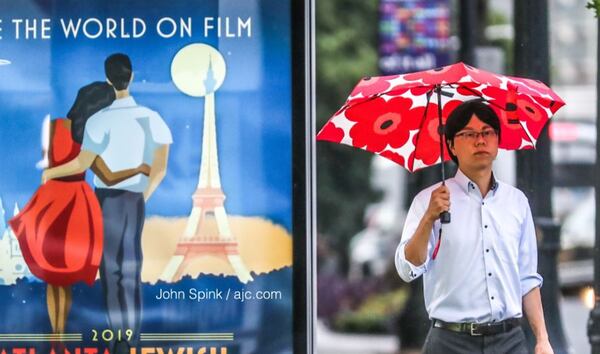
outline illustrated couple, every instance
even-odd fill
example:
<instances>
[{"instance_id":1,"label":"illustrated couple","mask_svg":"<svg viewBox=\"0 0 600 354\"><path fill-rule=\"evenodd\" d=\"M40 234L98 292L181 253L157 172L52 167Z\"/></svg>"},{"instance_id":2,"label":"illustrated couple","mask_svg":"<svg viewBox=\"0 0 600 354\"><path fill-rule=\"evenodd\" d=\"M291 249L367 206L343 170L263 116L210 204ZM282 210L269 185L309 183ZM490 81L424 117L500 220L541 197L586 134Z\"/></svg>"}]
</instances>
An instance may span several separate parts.
<instances>
[{"instance_id":1,"label":"illustrated couple","mask_svg":"<svg viewBox=\"0 0 600 354\"><path fill-rule=\"evenodd\" d=\"M51 124L49 153L50 168L43 172L42 184L22 211L9 222L18 240L25 260L33 274L47 283L47 306L53 333L63 334L72 301L71 285L81 280L92 286L99 268L109 325L112 330L133 331L135 339L139 333L141 322L141 272L142 260L141 237L145 216L145 203L156 189L166 174L169 149L172 139L170 130L158 113L137 104L129 92L129 86L133 78L132 66L129 57L123 54L112 54L105 61L106 82L95 82L80 89L67 117L53 120ZM117 341L113 352L128 352L132 342ZM89 167L94 173L95 194L85 180L85 172Z\"/></svg>"}]
</instances>

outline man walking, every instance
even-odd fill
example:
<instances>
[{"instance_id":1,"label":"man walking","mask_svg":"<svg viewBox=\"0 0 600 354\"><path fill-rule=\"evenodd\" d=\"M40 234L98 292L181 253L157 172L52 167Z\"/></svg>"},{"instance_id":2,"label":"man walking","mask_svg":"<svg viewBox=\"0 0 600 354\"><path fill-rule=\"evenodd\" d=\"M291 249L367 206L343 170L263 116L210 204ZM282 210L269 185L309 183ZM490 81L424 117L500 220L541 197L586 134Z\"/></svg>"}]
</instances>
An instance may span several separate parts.
<instances>
[{"instance_id":1,"label":"man walking","mask_svg":"<svg viewBox=\"0 0 600 354\"><path fill-rule=\"evenodd\" d=\"M501 137L499 120L493 110L483 102L476 100L463 103L452 112L446 123L446 145L452 158L458 165L456 176L447 180L445 185L436 184L420 192L413 201L407 216L401 240L396 252L395 263L401 278L409 283L423 274L426 309L433 323L424 346L424 353L528 353L525 338L520 325L521 317L526 316L536 337L535 354L553 353L549 342L544 320L540 292L542 278L537 272L537 250L535 230L528 200L521 191L494 178L492 167ZM452 209L452 223L442 225L438 219L441 213ZM435 251L441 227L443 236L439 249Z\"/></svg>"}]
</instances>

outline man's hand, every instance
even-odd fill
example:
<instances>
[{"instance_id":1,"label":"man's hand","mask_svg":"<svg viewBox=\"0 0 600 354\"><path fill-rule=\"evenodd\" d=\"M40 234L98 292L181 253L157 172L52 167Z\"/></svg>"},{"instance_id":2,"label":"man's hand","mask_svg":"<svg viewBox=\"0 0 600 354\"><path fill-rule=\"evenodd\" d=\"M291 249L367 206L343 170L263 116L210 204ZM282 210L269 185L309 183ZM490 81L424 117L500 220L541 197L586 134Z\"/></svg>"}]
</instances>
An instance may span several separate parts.
<instances>
[{"instance_id":1,"label":"man's hand","mask_svg":"<svg viewBox=\"0 0 600 354\"><path fill-rule=\"evenodd\" d=\"M142 163L137 169L138 173L140 173L144 175L149 176L151 172L151 166L147 165L149 164Z\"/></svg>"},{"instance_id":2,"label":"man's hand","mask_svg":"<svg viewBox=\"0 0 600 354\"><path fill-rule=\"evenodd\" d=\"M539 341L536 343L535 350L535 354L554 354L553 350L548 340L547 339L545 340Z\"/></svg>"},{"instance_id":3,"label":"man's hand","mask_svg":"<svg viewBox=\"0 0 600 354\"><path fill-rule=\"evenodd\" d=\"M431 193L429 204L419 223L417 228L411 238L407 243L405 247L405 257L408 262L415 266L421 266L427 259L428 244L433 225L443 211L448 211L450 207L450 194L449 190L445 185L441 185Z\"/></svg>"},{"instance_id":4,"label":"man's hand","mask_svg":"<svg viewBox=\"0 0 600 354\"><path fill-rule=\"evenodd\" d=\"M434 190L431 195L429 205L426 211L426 217L432 221L438 219L441 213L445 211L449 211L450 207L450 194L449 190L445 185L441 185L441 186Z\"/></svg>"},{"instance_id":5,"label":"man's hand","mask_svg":"<svg viewBox=\"0 0 600 354\"><path fill-rule=\"evenodd\" d=\"M553 354L553 351L549 342L543 314L543 309L541 301L541 295L539 287L536 287L523 296L522 301L523 305L523 309L532 330L536 338L535 354Z\"/></svg>"}]
</instances>

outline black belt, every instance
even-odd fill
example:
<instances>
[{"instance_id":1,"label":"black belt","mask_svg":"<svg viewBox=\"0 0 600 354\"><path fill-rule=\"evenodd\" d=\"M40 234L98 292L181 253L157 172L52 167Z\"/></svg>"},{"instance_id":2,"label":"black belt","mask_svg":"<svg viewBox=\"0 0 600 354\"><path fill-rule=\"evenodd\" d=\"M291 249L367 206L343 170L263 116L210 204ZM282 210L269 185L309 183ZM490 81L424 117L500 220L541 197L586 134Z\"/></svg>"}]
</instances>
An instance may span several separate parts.
<instances>
[{"instance_id":1,"label":"black belt","mask_svg":"<svg viewBox=\"0 0 600 354\"><path fill-rule=\"evenodd\" d=\"M473 336L492 335L507 332L520 325L520 318L512 318L499 322L477 323L450 323L435 319L433 321L433 325L435 328L439 328L461 333L465 333Z\"/></svg>"}]
</instances>

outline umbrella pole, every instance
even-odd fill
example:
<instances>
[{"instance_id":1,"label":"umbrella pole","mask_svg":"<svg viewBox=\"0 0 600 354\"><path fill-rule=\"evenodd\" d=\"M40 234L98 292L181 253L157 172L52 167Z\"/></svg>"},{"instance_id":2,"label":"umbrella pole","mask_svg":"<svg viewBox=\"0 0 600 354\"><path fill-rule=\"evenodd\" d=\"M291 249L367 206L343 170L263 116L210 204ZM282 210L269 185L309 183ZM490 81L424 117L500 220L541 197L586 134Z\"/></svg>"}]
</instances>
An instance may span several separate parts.
<instances>
[{"instance_id":1,"label":"umbrella pole","mask_svg":"<svg viewBox=\"0 0 600 354\"><path fill-rule=\"evenodd\" d=\"M442 118L441 93L441 85L436 85L437 100L438 106L438 131L440 138L440 150L442 185L445 185L444 153L445 126L443 125ZM442 235L442 226L440 226L438 238L437 242L432 255L432 260L435 260L437 257L441 243ZM442 225L450 223L451 219L450 212L445 211L440 214L440 221Z\"/></svg>"},{"instance_id":2,"label":"umbrella pole","mask_svg":"<svg viewBox=\"0 0 600 354\"><path fill-rule=\"evenodd\" d=\"M441 85L436 85L438 109L438 131L440 138L440 151L442 184L445 185L445 180L444 157L444 151L445 127L442 120L441 90ZM450 223L451 219L451 214L447 211L440 214L440 219L441 223L445 224Z\"/></svg>"}]
</instances>

